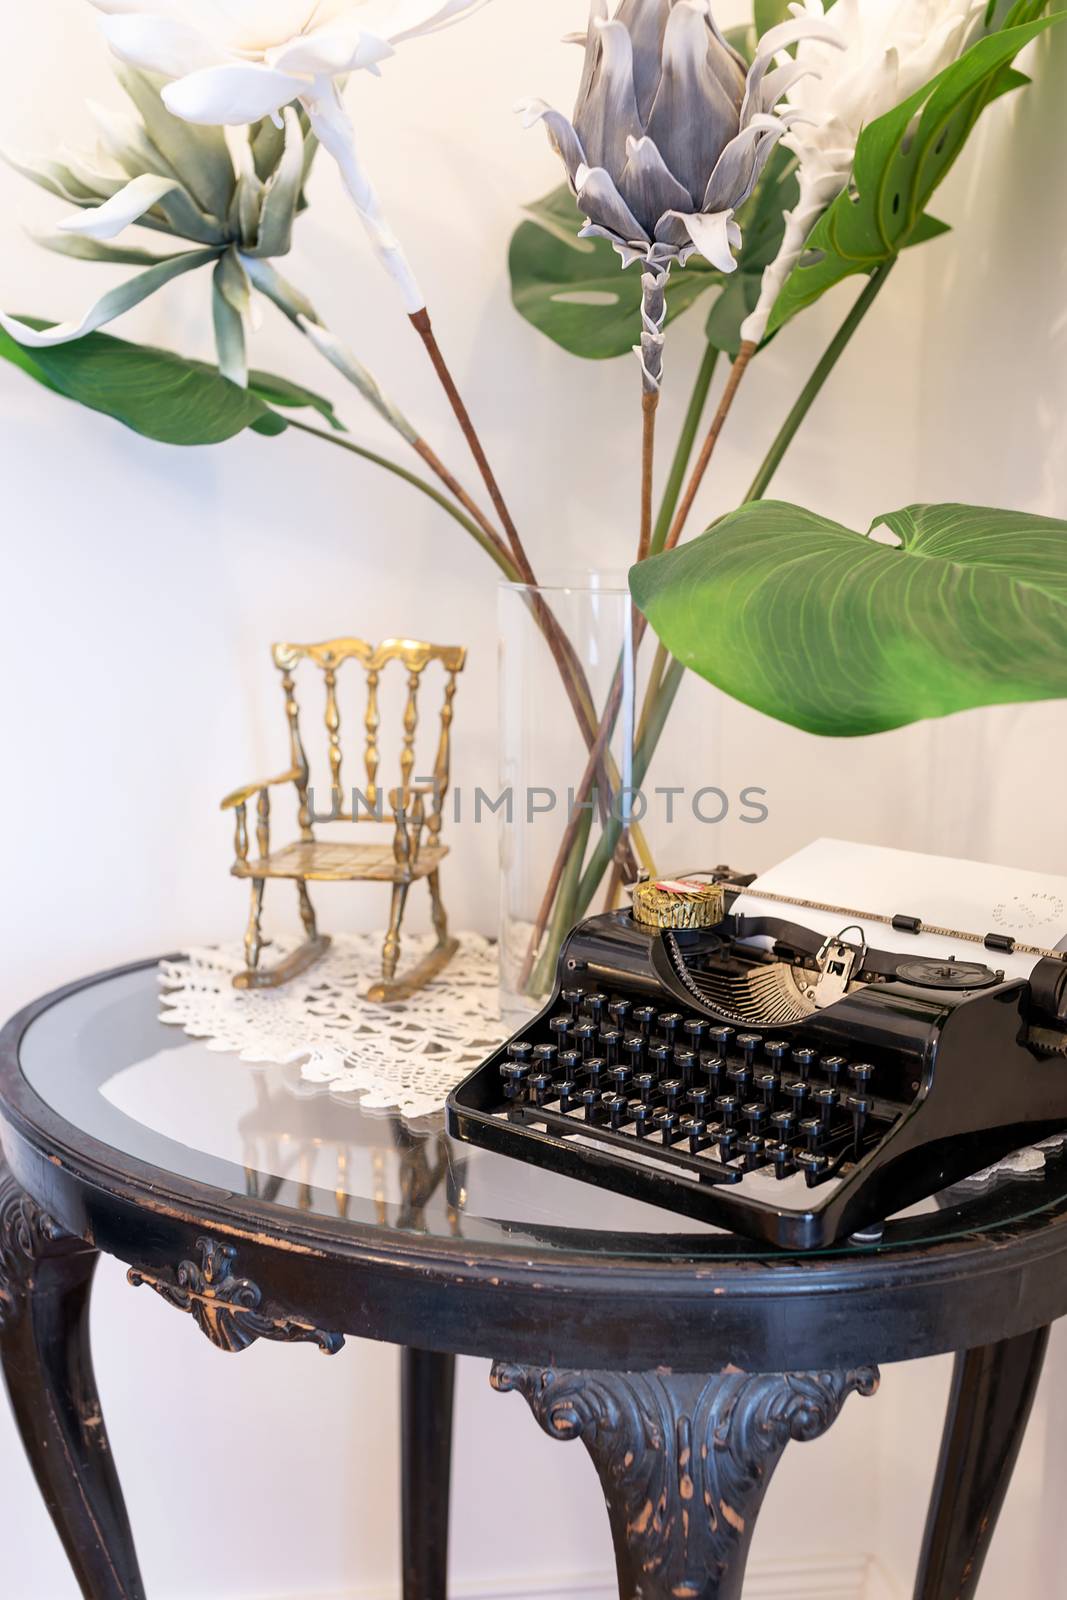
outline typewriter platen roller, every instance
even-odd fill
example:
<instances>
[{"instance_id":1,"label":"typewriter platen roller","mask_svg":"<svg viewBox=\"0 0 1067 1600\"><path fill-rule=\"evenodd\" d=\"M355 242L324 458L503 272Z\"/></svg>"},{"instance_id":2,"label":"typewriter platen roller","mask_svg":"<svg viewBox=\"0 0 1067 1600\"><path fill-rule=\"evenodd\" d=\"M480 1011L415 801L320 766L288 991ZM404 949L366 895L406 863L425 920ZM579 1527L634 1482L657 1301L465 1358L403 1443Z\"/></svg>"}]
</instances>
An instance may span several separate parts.
<instances>
[{"instance_id":1,"label":"typewriter platen roller","mask_svg":"<svg viewBox=\"0 0 1067 1600\"><path fill-rule=\"evenodd\" d=\"M868 947L858 926L827 938L786 917L736 914L731 909L747 880L722 867L711 874L637 886L634 908L590 918L573 930L561 952L556 989L547 1008L448 1097L448 1130L457 1137L790 1249L823 1248L957 1182L1023 1146L1067 1127L1067 958L1040 949L1030 979L1004 979L994 955L1019 948L1011 940L947 930L945 960ZM924 931L917 917L888 918L900 934ZM957 958L959 943L978 945L988 961Z\"/></svg>"}]
</instances>

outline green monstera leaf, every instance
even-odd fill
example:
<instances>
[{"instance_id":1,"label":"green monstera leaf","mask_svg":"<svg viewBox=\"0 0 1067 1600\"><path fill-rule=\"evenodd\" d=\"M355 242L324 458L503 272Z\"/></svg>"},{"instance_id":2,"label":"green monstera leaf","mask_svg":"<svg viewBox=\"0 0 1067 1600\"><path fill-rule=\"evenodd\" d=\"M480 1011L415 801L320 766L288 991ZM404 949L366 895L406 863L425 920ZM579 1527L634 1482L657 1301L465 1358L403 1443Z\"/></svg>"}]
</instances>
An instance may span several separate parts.
<instances>
[{"instance_id":1,"label":"green monstera leaf","mask_svg":"<svg viewBox=\"0 0 1067 1600\"><path fill-rule=\"evenodd\" d=\"M944 232L944 225L924 214L927 203L956 160L982 111L998 96L1029 81L1009 65L1023 48L1060 17L1036 18L1044 2L1015 6L1005 29L985 37L908 100L868 125L859 135L850 184L825 211L809 235L805 253L786 280L770 315L768 336L848 276L859 273L870 274L893 259L903 249Z\"/></svg>"},{"instance_id":2,"label":"green monstera leaf","mask_svg":"<svg viewBox=\"0 0 1067 1600\"><path fill-rule=\"evenodd\" d=\"M86 407L104 413L150 439L178 446L210 445L224 442L249 427L266 434L283 432L288 424L272 407L312 407L321 413L334 427L340 427L329 401L284 379L253 372L247 391L226 380L214 366L189 360L166 350L134 344L108 334L94 333L72 343L29 351L0 329L0 359L8 361L46 387ZM27 317L21 320L40 329L49 323Z\"/></svg>"},{"instance_id":3,"label":"green monstera leaf","mask_svg":"<svg viewBox=\"0 0 1067 1600\"><path fill-rule=\"evenodd\" d=\"M888 545L799 507L779 502L755 502L727 516L701 538L631 569L632 598L675 658L735 698L781 721L821 735L860 736L982 705L1067 697L1067 522L1015 512L958 505L912 506L876 520L901 542Z\"/></svg>"},{"instance_id":4,"label":"green monstera leaf","mask_svg":"<svg viewBox=\"0 0 1067 1600\"><path fill-rule=\"evenodd\" d=\"M568 187L564 185L526 209L530 220L522 223L513 237L509 261L514 305L527 321L570 353L588 359L610 359L630 352L639 337L642 295L639 266L623 270L612 246L604 239L579 239L578 232L585 222ZM757 301L762 271L777 253L784 229L783 215L796 201L795 159L782 149L775 151L755 192L738 215L744 238L736 272L728 276L711 267L701 256L692 257L687 268L672 270L667 287L667 322L671 322L708 291L718 290L707 324L707 338L716 347L734 356L740 344L739 325Z\"/></svg>"}]
</instances>

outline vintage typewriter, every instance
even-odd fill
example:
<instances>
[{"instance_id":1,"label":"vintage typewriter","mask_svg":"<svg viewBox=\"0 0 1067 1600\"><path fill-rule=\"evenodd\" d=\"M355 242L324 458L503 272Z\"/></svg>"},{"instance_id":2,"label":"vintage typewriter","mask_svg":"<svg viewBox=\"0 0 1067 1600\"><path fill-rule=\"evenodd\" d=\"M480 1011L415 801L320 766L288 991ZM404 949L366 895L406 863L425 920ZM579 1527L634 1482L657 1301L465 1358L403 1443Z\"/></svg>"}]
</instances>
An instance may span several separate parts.
<instances>
[{"instance_id":1,"label":"vintage typewriter","mask_svg":"<svg viewBox=\"0 0 1067 1600\"><path fill-rule=\"evenodd\" d=\"M877 916L756 891L762 901L780 901L783 916L749 915L731 909L751 880L719 867L712 873L634 886L632 908L593 917L573 929L561 952L555 993L545 1010L448 1098L448 1129L454 1136L789 1249L813 1249L874 1228L891 1215L1067 1126L1067 956L1006 937L927 928L913 915ZM945 935L946 959L868 947L858 920L890 924L899 943L923 932ZM840 931L830 938L787 918L804 906L842 916ZM1037 959L1028 979L1007 979L994 963L1023 950ZM985 947L986 962L956 959L955 950L966 941Z\"/></svg>"}]
</instances>

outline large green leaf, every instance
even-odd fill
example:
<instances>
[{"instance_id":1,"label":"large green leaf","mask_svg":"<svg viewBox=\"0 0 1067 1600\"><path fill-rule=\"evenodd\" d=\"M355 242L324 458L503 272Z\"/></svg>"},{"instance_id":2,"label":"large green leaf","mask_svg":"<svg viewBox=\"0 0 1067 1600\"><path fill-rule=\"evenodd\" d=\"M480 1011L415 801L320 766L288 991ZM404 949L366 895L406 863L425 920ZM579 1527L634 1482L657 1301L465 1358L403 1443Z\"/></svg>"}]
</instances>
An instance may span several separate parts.
<instances>
[{"instance_id":1,"label":"large green leaf","mask_svg":"<svg viewBox=\"0 0 1067 1600\"><path fill-rule=\"evenodd\" d=\"M260 372L250 374L248 391L220 377L217 368L157 348L138 345L98 332L70 344L29 351L0 330L0 357L63 396L112 417L146 437L182 447L221 443L250 427L265 434L283 432L287 425L272 406L315 408L336 428L341 427L328 400L283 378ZM22 319L35 328L48 327L47 323L28 317Z\"/></svg>"},{"instance_id":2,"label":"large green leaf","mask_svg":"<svg viewBox=\"0 0 1067 1600\"><path fill-rule=\"evenodd\" d=\"M863 735L981 705L1067 697L1067 522L1020 513L959 505L915 506L878 518L902 543L889 546L794 505L760 501L739 508L694 542L632 568L629 582L635 602L676 659L733 696L775 718L822 735Z\"/></svg>"},{"instance_id":3,"label":"large green leaf","mask_svg":"<svg viewBox=\"0 0 1067 1600\"><path fill-rule=\"evenodd\" d=\"M851 183L824 212L809 236L805 253L785 282L770 316L770 334L840 281L855 273L871 273L911 244L932 236L930 219L923 217L926 204L957 158L982 110L997 96L1024 81L1009 65L1019 51L1059 17L1036 18L1045 0L1015 7L1011 17L1024 19L978 41L963 56L907 100L863 129L857 145Z\"/></svg>"},{"instance_id":4,"label":"large green leaf","mask_svg":"<svg viewBox=\"0 0 1067 1600\"><path fill-rule=\"evenodd\" d=\"M529 322L572 354L591 359L607 359L629 353L639 337L642 290L638 265L623 270L614 249L606 240L577 238L584 221L569 188L565 184L527 209L530 220L521 224L513 237L509 260L514 305ZM739 214L743 243L735 273L726 276L695 255L685 269L672 270L667 287L667 321L672 321L708 289L720 290L708 322L708 339L717 347L735 355L740 342L739 325L755 304L763 269L775 257L783 232L783 212L796 203L795 160L780 149L773 156L756 191Z\"/></svg>"}]
</instances>

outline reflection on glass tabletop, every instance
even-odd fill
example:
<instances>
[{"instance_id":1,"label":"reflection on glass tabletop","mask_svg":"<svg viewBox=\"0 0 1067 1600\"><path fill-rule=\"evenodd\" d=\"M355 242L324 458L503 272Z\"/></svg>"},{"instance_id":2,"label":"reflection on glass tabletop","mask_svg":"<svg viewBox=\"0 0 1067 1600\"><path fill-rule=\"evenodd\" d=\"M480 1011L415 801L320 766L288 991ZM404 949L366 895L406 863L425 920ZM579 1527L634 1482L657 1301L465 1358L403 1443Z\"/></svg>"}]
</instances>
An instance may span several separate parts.
<instances>
[{"instance_id":1,"label":"reflection on glass tabletop","mask_svg":"<svg viewBox=\"0 0 1067 1600\"><path fill-rule=\"evenodd\" d=\"M452 1141L444 1132L444 1113L412 1125L395 1113L362 1109L357 1095L305 1082L297 1062L285 1066L258 1064L215 1049L160 1021L157 971L147 965L83 986L49 1006L30 1025L21 1042L20 1070L33 1091L66 1122L120 1154L177 1177L321 1217L337 1227L347 1221L521 1249L533 1245L632 1257L673 1258L778 1256L777 1252L712 1227L509 1158ZM974 1193L951 1191L889 1222L880 1242L840 1244L833 1252L884 1251L1002 1226L1067 1202L1067 1161L1053 1160L1045 1172Z\"/></svg>"}]
</instances>

